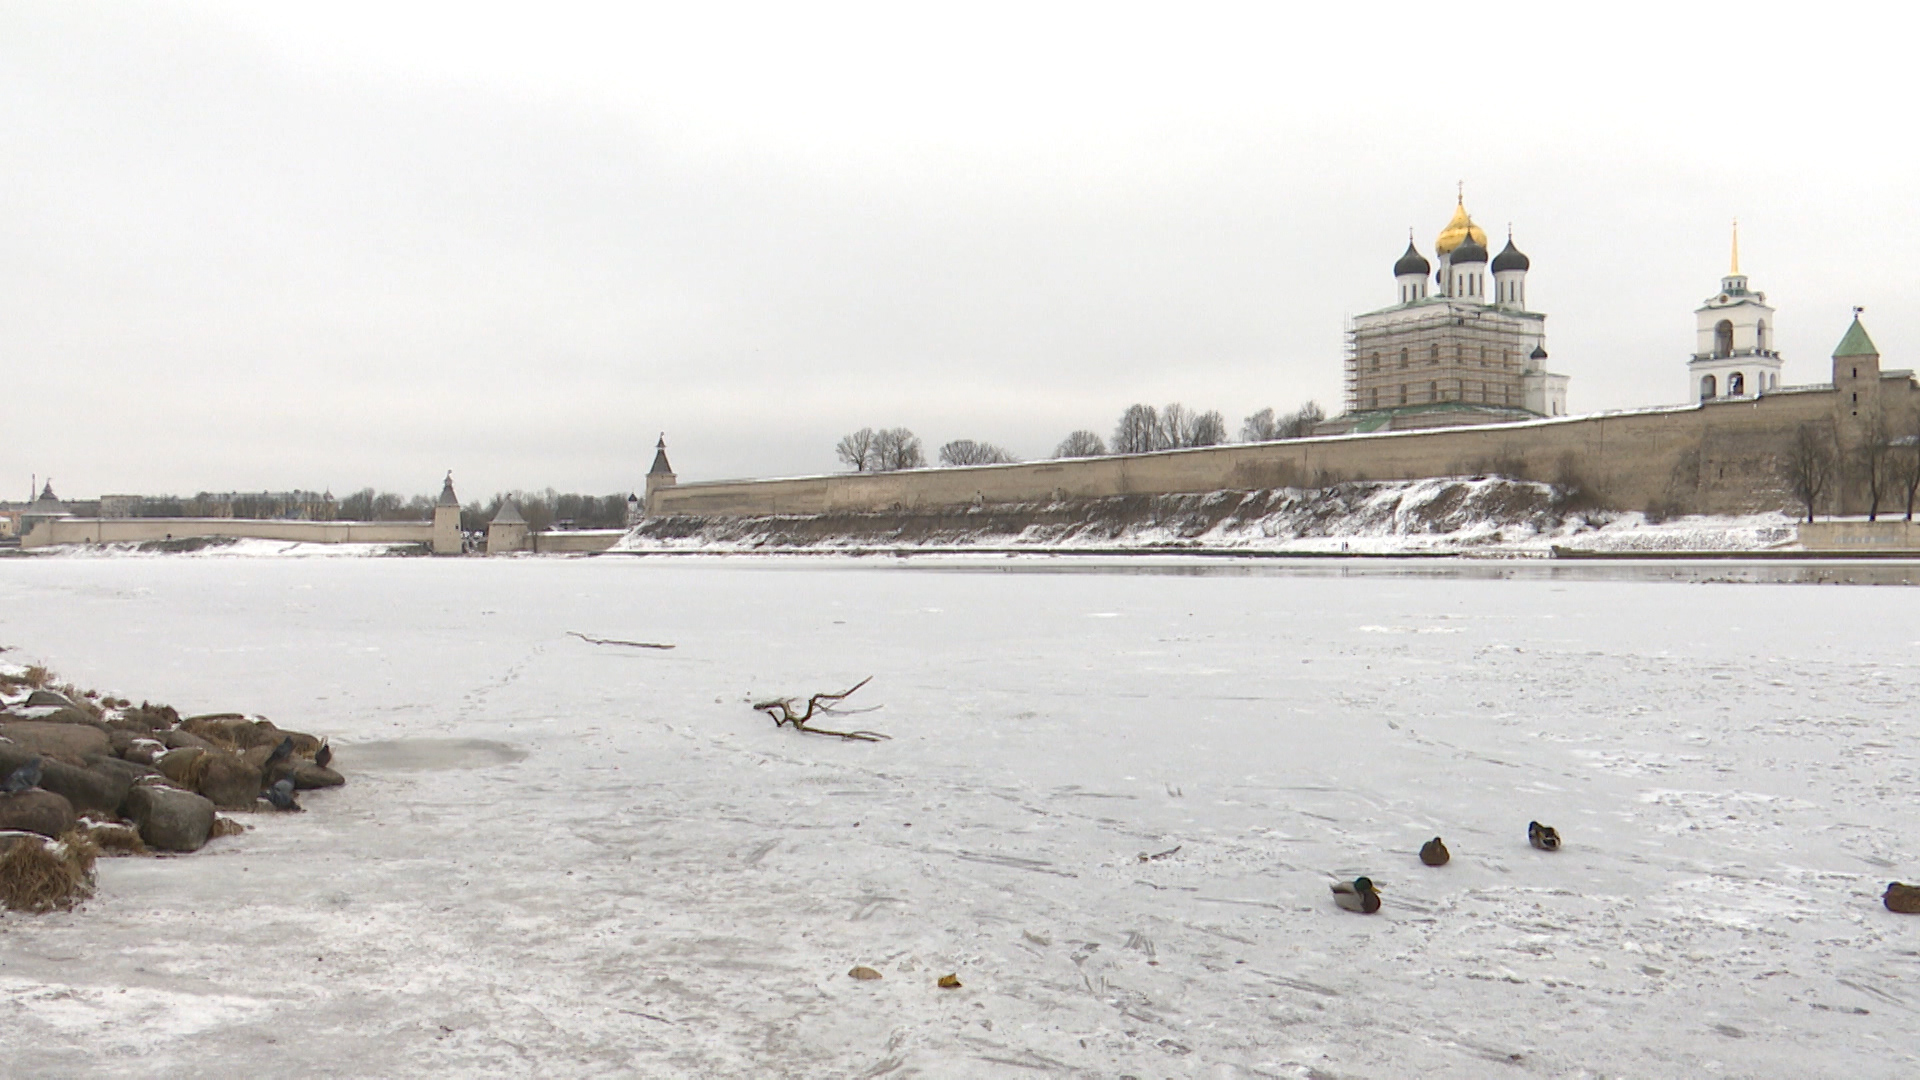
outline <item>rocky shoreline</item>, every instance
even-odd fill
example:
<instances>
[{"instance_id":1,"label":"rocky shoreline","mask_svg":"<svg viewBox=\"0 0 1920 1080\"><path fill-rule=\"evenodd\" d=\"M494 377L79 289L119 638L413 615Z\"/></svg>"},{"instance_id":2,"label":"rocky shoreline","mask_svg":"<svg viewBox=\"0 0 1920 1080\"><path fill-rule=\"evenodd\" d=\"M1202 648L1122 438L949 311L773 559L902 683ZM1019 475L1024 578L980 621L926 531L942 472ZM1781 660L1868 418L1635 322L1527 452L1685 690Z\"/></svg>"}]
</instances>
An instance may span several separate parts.
<instances>
[{"instance_id":1,"label":"rocky shoreline","mask_svg":"<svg viewBox=\"0 0 1920 1080\"><path fill-rule=\"evenodd\" d=\"M245 832L245 826L217 811L298 811L298 791L341 786L345 778L331 766L331 747L308 733L282 729L265 718L226 713L181 718L173 707L107 696L57 683L44 668L0 665L0 852L0 900L11 910L42 911L69 908L92 893L94 859L100 855L184 854L200 850L213 838Z\"/></svg>"}]
</instances>

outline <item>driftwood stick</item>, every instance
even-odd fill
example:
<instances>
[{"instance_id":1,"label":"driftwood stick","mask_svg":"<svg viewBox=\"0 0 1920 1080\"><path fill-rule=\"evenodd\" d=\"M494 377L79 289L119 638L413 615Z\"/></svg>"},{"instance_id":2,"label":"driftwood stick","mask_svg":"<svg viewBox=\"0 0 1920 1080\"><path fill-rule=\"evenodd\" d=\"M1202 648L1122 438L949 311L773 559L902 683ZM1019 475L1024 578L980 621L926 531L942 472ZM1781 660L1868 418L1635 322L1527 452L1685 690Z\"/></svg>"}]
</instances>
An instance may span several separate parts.
<instances>
[{"instance_id":1,"label":"driftwood stick","mask_svg":"<svg viewBox=\"0 0 1920 1080\"><path fill-rule=\"evenodd\" d=\"M873 676L869 676L848 689L838 693L816 693L808 698L804 712L799 711L795 698L772 699L752 704L755 710L766 712L769 717L775 720L776 728L790 725L800 732L838 737L850 741L882 741L891 738L884 734L865 730L841 731L812 726L809 722L817 715L850 715L874 711L879 707L856 710L837 710L836 705L869 683Z\"/></svg>"},{"instance_id":2,"label":"driftwood stick","mask_svg":"<svg viewBox=\"0 0 1920 1080\"><path fill-rule=\"evenodd\" d=\"M573 631L567 631L567 633L589 643L601 645L612 645L659 650L667 650L675 648L675 644L667 644L631 641L616 639L598 638Z\"/></svg>"}]
</instances>

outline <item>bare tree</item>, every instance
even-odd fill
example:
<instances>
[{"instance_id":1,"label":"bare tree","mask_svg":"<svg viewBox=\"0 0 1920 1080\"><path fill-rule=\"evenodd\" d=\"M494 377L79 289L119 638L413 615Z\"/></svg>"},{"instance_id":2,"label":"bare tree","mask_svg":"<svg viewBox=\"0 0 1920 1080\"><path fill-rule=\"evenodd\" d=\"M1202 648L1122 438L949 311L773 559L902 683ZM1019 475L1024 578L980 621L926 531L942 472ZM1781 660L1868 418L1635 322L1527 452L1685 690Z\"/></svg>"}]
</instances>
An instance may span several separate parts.
<instances>
[{"instance_id":1,"label":"bare tree","mask_svg":"<svg viewBox=\"0 0 1920 1080\"><path fill-rule=\"evenodd\" d=\"M1867 485L1869 498L1868 521L1876 521L1883 494L1890 494L1893 487L1892 473L1896 467L1896 450L1890 424L1883 410L1877 404L1869 409L1865 426L1865 438L1855 454Z\"/></svg>"},{"instance_id":2,"label":"bare tree","mask_svg":"<svg viewBox=\"0 0 1920 1080\"><path fill-rule=\"evenodd\" d=\"M1185 445L1184 438L1195 417L1181 404L1176 402L1164 406L1159 412L1159 421L1153 448L1159 450L1178 448Z\"/></svg>"},{"instance_id":3,"label":"bare tree","mask_svg":"<svg viewBox=\"0 0 1920 1080\"><path fill-rule=\"evenodd\" d=\"M1127 408L1116 427L1112 442L1112 451L1116 454L1133 454L1150 452L1160 448L1158 442L1160 423L1155 408L1142 404L1135 404Z\"/></svg>"},{"instance_id":4,"label":"bare tree","mask_svg":"<svg viewBox=\"0 0 1920 1080\"><path fill-rule=\"evenodd\" d=\"M1325 419L1325 413L1317 403L1310 400L1277 423L1276 437L1282 439L1304 438L1312 435L1315 427Z\"/></svg>"},{"instance_id":5,"label":"bare tree","mask_svg":"<svg viewBox=\"0 0 1920 1080\"><path fill-rule=\"evenodd\" d=\"M1269 407L1260 410L1244 419L1240 435L1241 442L1258 442L1271 441L1278 438L1278 427L1273 409Z\"/></svg>"},{"instance_id":6,"label":"bare tree","mask_svg":"<svg viewBox=\"0 0 1920 1080\"><path fill-rule=\"evenodd\" d=\"M1054 458L1079 458L1105 456L1107 452L1106 443L1095 433L1084 429L1072 432L1059 444L1054 453Z\"/></svg>"},{"instance_id":7,"label":"bare tree","mask_svg":"<svg viewBox=\"0 0 1920 1080\"><path fill-rule=\"evenodd\" d=\"M1906 413L1900 426L1902 434L1894 438L1890 464L1889 477L1894 490L1904 495L1905 517L1908 522L1913 520L1916 498L1920 493L1920 409Z\"/></svg>"},{"instance_id":8,"label":"bare tree","mask_svg":"<svg viewBox=\"0 0 1920 1080\"><path fill-rule=\"evenodd\" d=\"M1781 460L1782 475L1791 493L1805 509L1808 522L1812 522L1819 502L1829 489L1836 470L1836 458L1834 434L1830 425L1810 423L1800 425L1791 439Z\"/></svg>"},{"instance_id":9,"label":"bare tree","mask_svg":"<svg viewBox=\"0 0 1920 1080\"><path fill-rule=\"evenodd\" d=\"M1308 401L1291 413L1277 416L1271 408L1263 409L1246 418L1241 429L1241 441L1252 442L1292 439L1310 436L1317 425L1326 418L1324 411L1316 402Z\"/></svg>"},{"instance_id":10,"label":"bare tree","mask_svg":"<svg viewBox=\"0 0 1920 1080\"><path fill-rule=\"evenodd\" d=\"M336 520L359 521L374 521L374 502L377 494L373 488L368 487L346 496L338 501L336 511Z\"/></svg>"},{"instance_id":11,"label":"bare tree","mask_svg":"<svg viewBox=\"0 0 1920 1080\"><path fill-rule=\"evenodd\" d=\"M964 466L1012 463L1017 460L1004 449L990 442L978 442L963 439L951 441L940 448L939 455L942 464L950 466Z\"/></svg>"},{"instance_id":12,"label":"bare tree","mask_svg":"<svg viewBox=\"0 0 1920 1080\"><path fill-rule=\"evenodd\" d=\"M1228 432L1222 414L1216 410L1210 410L1193 417L1184 434L1183 445L1193 447L1213 446L1222 444L1228 441Z\"/></svg>"},{"instance_id":13,"label":"bare tree","mask_svg":"<svg viewBox=\"0 0 1920 1080\"><path fill-rule=\"evenodd\" d=\"M925 463L920 438L906 428L893 428L875 432L870 471L895 471L922 467Z\"/></svg>"},{"instance_id":14,"label":"bare tree","mask_svg":"<svg viewBox=\"0 0 1920 1080\"><path fill-rule=\"evenodd\" d=\"M868 471L873 466L873 453L876 434L872 428L867 427L843 437L836 446L836 455L856 472Z\"/></svg>"}]
</instances>

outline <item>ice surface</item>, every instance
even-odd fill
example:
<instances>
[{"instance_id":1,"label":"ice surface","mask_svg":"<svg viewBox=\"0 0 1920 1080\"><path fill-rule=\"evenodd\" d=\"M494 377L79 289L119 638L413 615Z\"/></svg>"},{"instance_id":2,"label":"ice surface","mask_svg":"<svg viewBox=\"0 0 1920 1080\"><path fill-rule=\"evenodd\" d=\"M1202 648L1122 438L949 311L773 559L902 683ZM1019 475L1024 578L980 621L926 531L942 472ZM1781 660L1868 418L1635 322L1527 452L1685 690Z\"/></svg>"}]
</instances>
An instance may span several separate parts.
<instances>
[{"instance_id":1,"label":"ice surface","mask_svg":"<svg viewBox=\"0 0 1920 1080\"><path fill-rule=\"evenodd\" d=\"M1405 563L1359 570L1062 560L599 559L19 559L0 562L0 641L81 685L195 711L238 709L333 738L348 787L305 796L306 815L243 814L253 830L188 858L102 860L99 896L71 915L0 918L0 1059L8 1076L385 1076L1894 1077L1920 1067L1920 921L1880 907L1885 881L1920 877L1914 700L1920 629L1911 589L1426 575ZM860 723L894 739L855 745L775 729L749 699L841 689L870 674ZM1335 909L1327 883L1365 873L1381 884L1386 907L1372 918ZM1567 847L1549 856L1526 846L1528 819L1558 827ZM676 644L671 652L588 645L568 632ZM1428 870L1414 853L1436 833L1453 849L1451 866Z\"/></svg>"}]
</instances>

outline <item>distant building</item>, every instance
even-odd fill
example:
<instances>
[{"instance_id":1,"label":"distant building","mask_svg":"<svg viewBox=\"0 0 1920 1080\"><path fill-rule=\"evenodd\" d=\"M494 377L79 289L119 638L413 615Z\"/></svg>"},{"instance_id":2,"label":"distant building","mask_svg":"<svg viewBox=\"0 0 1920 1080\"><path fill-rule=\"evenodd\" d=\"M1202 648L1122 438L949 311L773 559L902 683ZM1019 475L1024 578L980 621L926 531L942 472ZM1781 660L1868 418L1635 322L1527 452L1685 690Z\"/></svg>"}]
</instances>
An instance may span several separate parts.
<instances>
[{"instance_id":1,"label":"distant building","mask_svg":"<svg viewBox=\"0 0 1920 1080\"><path fill-rule=\"evenodd\" d=\"M1486 234L1471 218L1461 201L1435 243L1437 268L1420 253L1410 235L1407 250L1393 266L1398 295L1395 305L1355 317L1348 333L1344 412L1316 427L1316 435L1484 424L1565 415L1568 377L1547 372L1543 315L1526 308L1526 278L1531 263L1509 236L1503 250L1489 259Z\"/></svg>"},{"instance_id":2,"label":"distant building","mask_svg":"<svg viewBox=\"0 0 1920 1080\"><path fill-rule=\"evenodd\" d=\"M137 495L102 495L99 501L99 516L104 519L127 519L141 516L139 512L145 497Z\"/></svg>"},{"instance_id":3,"label":"distant building","mask_svg":"<svg viewBox=\"0 0 1920 1080\"><path fill-rule=\"evenodd\" d=\"M73 517L70 510L62 504L52 490L50 478L45 484L39 496L20 513L18 521L19 534L23 536L32 531L35 526L44 521Z\"/></svg>"}]
</instances>

